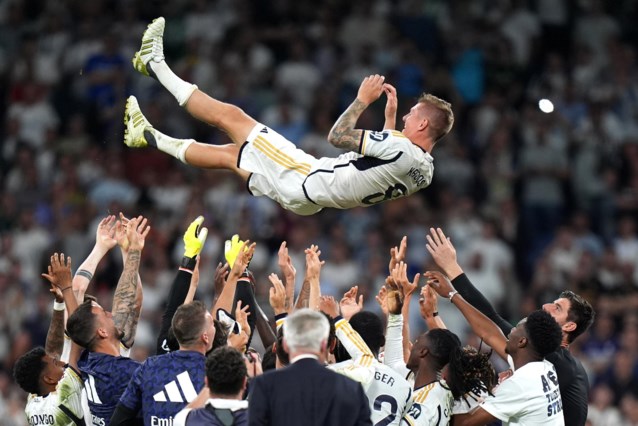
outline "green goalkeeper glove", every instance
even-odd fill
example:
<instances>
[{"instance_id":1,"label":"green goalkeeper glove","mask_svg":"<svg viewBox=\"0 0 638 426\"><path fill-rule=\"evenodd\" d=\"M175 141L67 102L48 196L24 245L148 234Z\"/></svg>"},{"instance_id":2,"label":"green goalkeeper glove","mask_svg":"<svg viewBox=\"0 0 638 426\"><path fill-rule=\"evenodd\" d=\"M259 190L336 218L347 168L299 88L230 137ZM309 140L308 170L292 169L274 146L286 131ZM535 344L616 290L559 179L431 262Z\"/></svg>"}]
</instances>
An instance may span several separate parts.
<instances>
[{"instance_id":1,"label":"green goalkeeper glove","mask_svg":"<svg viewBox=\"0 0 638 426\"><path fill-rule=\"evenodd\" d=\"M204 216L198 216L189 226L184 235L183 239L185 246L184 256L193 259L201 253L208 234L208 229L205 227L201 227L204 220Z\"/></svg>"}]
</instances>

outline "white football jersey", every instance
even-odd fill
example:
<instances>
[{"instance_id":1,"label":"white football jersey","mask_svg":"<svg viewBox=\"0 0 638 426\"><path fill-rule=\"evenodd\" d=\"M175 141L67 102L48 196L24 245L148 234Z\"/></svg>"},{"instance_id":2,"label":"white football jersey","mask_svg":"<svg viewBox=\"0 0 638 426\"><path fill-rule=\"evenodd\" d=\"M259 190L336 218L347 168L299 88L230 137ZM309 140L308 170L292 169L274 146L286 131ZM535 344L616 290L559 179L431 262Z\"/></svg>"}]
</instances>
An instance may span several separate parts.
<instances>
[{"instance_id":1,"label":"white football jersey","mask_svg":"<svg viewBox=\"0 0 638 426\"><path fill-rule=\"evenodd\" d=\"M340 319L335 325L337 337L351 356L350 360L329 366L333 370L349 377L361 383L368 398L371 411L371 419L373 424L393 425L399 425L411 395L411 385L397 372L376 360L367 345L360 336L345 319Z\"/></svg>"},{"instance_id":2,"label":"white football jersey","mask_svg":"<svg viewBox=\"0 0 638 426\"><path fill-rule=\"evenodd\" d=\"M377 131L364 131L360 143L358 153L350 152L343 154L336 158L321 157L313 165L303 184L303 190L306 197L318 206L345 209L361 206L367 206L410 195L428 186L432 179L434 167L431 155L414 144L399 131L391 130Z\"/></svg>"},{"instance_id":3,"label":"white football jersey","mask_svg":"<svg viewBox=\"0 0 638 426\"><path fill-rule=\"evenodd\" d=\"M33 394L29 394L25 410L27 421L30 426L42 425L69 426L79 424L91 424L86 422L85 414L82 402L83 383L78 373L74 371L71 367L67 367L61 380L59 381L55 391L44 397Z\"/></svg>"},{"instance_id":4,"label":"white football jersey","mask_svg":"<svg viewBox=\"0 0 638 426\"><path fill-rule=\"evenodd\" d=\"M426 385L414 391L411 404L403 418L402 425L419 426L445 426L449 424L452 415L453 397L444 380L440 380Z\"/></svg>"},{"instance_id":5,"label":"white football jersey","mask_svg":"<svg viewBox=\"0 0 638 426\"><path fill-rule=\"evenodd\" d=\"M561 426L565 424L563 416L561 396L556 372L554 366L548 361L544 360L537 362L530 362L516 370L512 376L501 383L496 389L493 396L488 396L480 406L505 424L512 426L527 426L534 425Z\"/></svg>"}]
</instances>

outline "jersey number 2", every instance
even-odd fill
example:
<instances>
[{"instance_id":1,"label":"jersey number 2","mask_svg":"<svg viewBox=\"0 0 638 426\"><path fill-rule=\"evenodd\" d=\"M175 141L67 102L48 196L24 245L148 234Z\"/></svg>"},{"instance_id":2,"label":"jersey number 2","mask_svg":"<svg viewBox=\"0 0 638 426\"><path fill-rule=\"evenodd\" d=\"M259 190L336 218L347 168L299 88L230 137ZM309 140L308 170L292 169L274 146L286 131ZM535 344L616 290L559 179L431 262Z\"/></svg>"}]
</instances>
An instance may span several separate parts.
<instances>
[{"instance_id":1,"label":"jersey number 2","mask_svg":"<svg viewBox=\"0 0 638 426\"><path fill-rule=\"evenodd\" d=\"M398 404L395 398L391 397L392 396L382 394L375 399L373 407L375 411L380 411L383 403L390 404L390 414L374 425L375 426L386 426L392 423L395 419L397 414Z\"/></svg>"}]
</instances>

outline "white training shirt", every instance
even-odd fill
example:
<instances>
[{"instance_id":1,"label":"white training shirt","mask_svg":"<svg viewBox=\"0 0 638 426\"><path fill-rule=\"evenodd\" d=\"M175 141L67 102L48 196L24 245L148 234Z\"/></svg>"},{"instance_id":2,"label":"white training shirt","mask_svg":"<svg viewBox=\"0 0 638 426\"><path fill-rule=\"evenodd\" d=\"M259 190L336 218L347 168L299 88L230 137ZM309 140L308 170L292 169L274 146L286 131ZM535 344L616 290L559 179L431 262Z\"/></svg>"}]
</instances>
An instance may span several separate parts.
<instances>
[{"instance_id":1,"label":"white training shirt","mask_svg":"<svg viewBox=\"0 0 638 426\"><path fill-rule=\"evenodd\" d=\"M391 368L379 362L375 357L361 337L351 326L348 321L342 318L335 323L337 337L351 356L351 359L337 364L329 365L330 369L345 375L362 384L370 405L372 423L398 426L409 403L412 391L411 386L402 376Z\"/></svg>"},{"instance_id":2,"label":"white training shirt","mask_svg":"<svg viewBox=\"0 0 638 426\"><path fill-rule=\"evenodd\" d=\"M61 380L59 381L55 391L44 397L33 394L29 394L25 410L27 421L30 426L50 425L63 426L70 425L76 425L73 416L85 423L85 414L82 403L82 399L83 383L78 373L70 367L67 367Z\"/></svg>"},{"instance_id":3,"label":"white training shirt","mask_svg":"<svg viewBox=\"0 0 638 426\"><path fill-rule=\"evenodd\" d=\"M530 362L516 370L511 377L502 382L496 389L493 396L488 396L480 406L486 411L506 424L512 426L530 426L534 425L555 426L561 426L565 424L563 416L562 403L557 376L554 366L548 361L544 360L537 362Z\"/></svg>"},{"instance_id":4,"label":"white training shirt","mask_svg":"<svg viewBox=\"0 0 638 426\"><path fill-rule=\"evenodd\" d=\"M453 397L444 380L439 380L426 385L414 391L412 402L403 419L402 425L419 426L445 426L449 424L452 413L453 401Z\"/></svg>"},{"instance_id":5,"label":"white training shirt","mask_svg":"<svg viewBox=\"0 0 638 426\"><path fill-rule=\"evenodd\" d=\"M323 207L346 209L361 206L367 206L410 195L428 186L432 179L434 169L432 156L414 144L399 131L391 130L377 131L364 131L359 146L359 152L348 152L336 158L323 157L317 160L303 183L304 194L312 202Z\"/></svg>"}]
</instances>

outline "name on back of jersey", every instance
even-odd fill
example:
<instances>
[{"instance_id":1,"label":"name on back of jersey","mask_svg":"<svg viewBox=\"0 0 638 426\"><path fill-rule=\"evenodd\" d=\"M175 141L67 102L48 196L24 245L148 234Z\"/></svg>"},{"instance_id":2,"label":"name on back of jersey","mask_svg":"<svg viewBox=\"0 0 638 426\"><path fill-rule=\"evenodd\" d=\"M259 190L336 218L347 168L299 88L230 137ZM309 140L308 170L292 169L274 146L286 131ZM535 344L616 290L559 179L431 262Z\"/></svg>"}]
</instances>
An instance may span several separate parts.
<instances>
[{"instance_id":1,"label":"name on back of jersey","mask_svg":"<svg viewBox=\"0 0 638 426\"><path fill-rule=\"evenodd\" d=\"M380 371L375 371L374 375L374 379L390 386L393 386L395 382L394 378L387 374L379 372Z\"/></svg>"},{"instance_id":2,"label":"name on back of jersey","mask_svg":"<svg viewBox=\"0 0 638 426\"><path fill-rule=\"evenodd\" d=\"M36 414L34 415L33 415L28 418L28 422L30 426L45 425L53 425L55 424L55 420L53 415L49 414Z\"/></svg>"},{"instance_id":3,"label":"name on back of jersey","mask_svg":"<svg viewBox=\"0 0 638 426\"><path fill-rule=\"evenodd\" d=\"M407 176L411 177L415 183L417 187L420 187L428 184L428 180L424 174L422 174L420 170L414 167L413 167L408 171Z\"/></svg>"}]
</instances>

